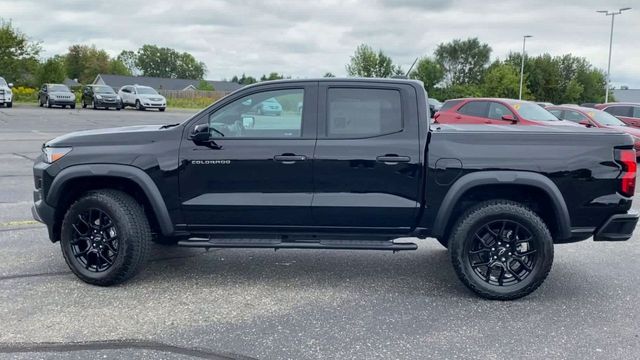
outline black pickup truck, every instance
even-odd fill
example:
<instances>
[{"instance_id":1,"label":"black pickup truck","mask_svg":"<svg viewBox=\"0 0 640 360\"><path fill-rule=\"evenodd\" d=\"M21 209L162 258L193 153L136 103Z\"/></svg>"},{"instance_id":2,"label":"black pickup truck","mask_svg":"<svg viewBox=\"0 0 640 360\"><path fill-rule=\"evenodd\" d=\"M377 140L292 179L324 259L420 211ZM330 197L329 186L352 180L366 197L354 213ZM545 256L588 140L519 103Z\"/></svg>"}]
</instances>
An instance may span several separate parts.
<instances>
[{"instance_id":1,"label":"black pickup truck","mask_svg":"<svg viewBox=\"0 0 640 360\"><path fill-rule=\"evenodd\" d=\"M464 284L484 298L513 299L532 293L545 279L552 266L554 243L575 242L593 237L597 241L617 241L630 239L639 216L630 210L635 188L636 159L631 137L621 133L574 127L487 125L431 126L426 94L420 82L397 79L320 79L266 82L246 87L227 96L180 124L128 127L71 133L46 142L34 166L35 183L33 216L47 225L50 240L61 242L62 253L71 270L84 282L106 286L127 280L143 267L151 241L190 247L400 250L415 250L417 245L397 238L434 238L448 248L455 271Z\"/></svg>"}]
</instances>

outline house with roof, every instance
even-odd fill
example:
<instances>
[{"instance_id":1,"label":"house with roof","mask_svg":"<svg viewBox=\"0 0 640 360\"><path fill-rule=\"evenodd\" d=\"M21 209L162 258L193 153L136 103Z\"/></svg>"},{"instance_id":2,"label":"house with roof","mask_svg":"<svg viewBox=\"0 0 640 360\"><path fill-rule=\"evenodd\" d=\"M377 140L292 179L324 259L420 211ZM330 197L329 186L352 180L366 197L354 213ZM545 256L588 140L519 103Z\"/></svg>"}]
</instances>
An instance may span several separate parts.
<instances>
[{"instance_id":1,"label":"house with roof","mask_svg":"<svg viewBox=\"0 0 640 360\"><path fill-rule=\"evenodd\" d=\"M110 74L98 74L92 84L101 85L109 85L117 91L122 87L126 85L138 85L151 87L157 90L168 90L181 91L196 90L201 80L163 78L140 76L112 75ZM242 87L243 85L227 81L219 81L205 80L216 91L228 93L236 90Z\"/></svg>"}]
</instances>

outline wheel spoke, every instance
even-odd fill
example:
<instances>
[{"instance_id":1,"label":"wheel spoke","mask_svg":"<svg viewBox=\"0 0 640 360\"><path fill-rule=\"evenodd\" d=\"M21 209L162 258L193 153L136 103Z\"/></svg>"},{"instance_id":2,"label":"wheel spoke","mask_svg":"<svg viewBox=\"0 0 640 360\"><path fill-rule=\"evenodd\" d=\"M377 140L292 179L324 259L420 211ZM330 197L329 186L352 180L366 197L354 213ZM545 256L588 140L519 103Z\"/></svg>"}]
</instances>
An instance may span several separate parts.
<instances>
[{"instance_id":1,"label":"wheel spoke","mask_svg":"<svg viewBox=\"0 0 640 360\"><path fill-rule=\"evenodd\" d=\"M77 234L83 236L81 235L85 235L88 233L84 232L81 232L77 226L75 225L77 224L72 224L72 226L74 230Z\"/></svg>"},{"instance_id":2,"label":"wheel spoke","mask_svg":"<svg viewBox=\"0 0 640 360\"><path fill-rule=\"evenodd\" d=\"M514 258L514 260L521 264L528 272L531 272L532 270L532 268L523 261L522 260L518 258Z\"/></svg>"},{"instance_id":3,"label":"wheel spoke","mask_svg":"<svg viewBox=\"0 0 640 360\"><path fill-rule=\"evenodd\" d=\"M102 254L102 251L99 251L98 253L100 258L104 259L107 265L111 266L113 262L106 257Z\"/></svg>"},{"instance_id":4,"label":"wheel spoke","mask_svg":"<svg viewBox=\"0 0 640 360\"><path fill-rule=\"evenodd\" d=\"M516 253L516 255L521 257L530 255L536 253L537 251L536 249L533 249L526 251L522 253Z\"/></svg>"},{"instance_id":5,"label":"wheel spoke","mask_svg":"<svg viewBox=\"0 0 640 360\"><path fill-rule=\"evenodd\" d=\"M502 265L500 268L500 272L498 278L498 285L502 286L503 284L503 278L505 274L505 269Z\"/></svg>"},{"instance_id":6,"label":"wheel spoke","mask_svg":"<svg viewBox=\"0 0 640 360\"><path fill-rule=\"evenodd\" d=\"M474 268L475 268L483 266L487 266L491 263L489 262L485 262L483 263L475 263L470 265Z\"/></svg>"},{"instance_id":7,"label":"wheel spoke","mask_svg":"<svg viewBox=\"0 0 640 360\"><path fill-rule=\"evenodd\" d=\"M520 276L514 271L510 268L510 264L508 262L506 265L506 269L517 281L521 281L522 280Z\"/></svg>"},{"instance_id":8,"label":"wheel spoke","mask_svg":"<svg viewBox=\"0 0 640 360\"><path fill-rule=\"evenodd\" d=\"M100 271L101 265L101 256L99 255L100 253L98 250L96 253L96 272Z\"/></svg>"},{"instance_id":9,"label":"wheel spoke","mask_svg":"<svg viewBox=\"0 0 640 360\"><path fill-rule=\"evenodd\" d=\"M493 231L489 226L487 223L484 228L495 238L499 237L498 236L498 234Z\"/></svg>"},{"instance_id":10,"label":"wheel spoke","mask_svg":"<svg viewBox=\"0 0 640 360\"><path fill-rule=\"evenodd\" d=\"M485 274L485 282L489 283L490 281L490 276L492 271L492 267L488 266L487 265L487 270Z\"/></svg>"},{"instance_id":11,"label":"wheel spoke","mask_svg":"<svg viewBox=\"0 0 640 360\"><path fill-rule=\"evenodd\" d=\"M78 214L78 219L83 223L89 228L90 228L90 226L89 222L84 219L83 220L82 214Z\"/></svg>"},{"instance_id":12,"label":"wheel spoke","mask_svg":"<svg viewBox=\"0 0 640 360\"><path fill-rule=\"evenodd\" d=\"M475 236L481 243L484 247L488 248L490 247L485 241L485 240L476 233Z\"/></svg>"},{"instance_id":13,"label":"wheel spoke","mask_svg":"<svg viewBox=\"0 0 640 360\"><path fill-rule=\"evenodd\" d=\"M84 250L78 253L74 254L75 259L76 258L79 258L84 256L89 252L90 248L88 246L87 249Z\"/></svg>"},{"instance_id":14,"label":"wheel spoke","mask_svg":"<svg viewBox=\"0 0 640 360\"><path fill-rule=\"evenodd\" d=\"M499 237L503 237L503 235L506 225L506 223L508 222L504 221L502 222L502 226L499 233L498 234Z\"/></svg>"},{"instance_id":15,"label":"wheel spoke","mask_svg":"<svg viewBox=\"0 0 640 360\"><path fill-rule=\"evenodd\" d=\"M484 252L488 252L491 250L487 248L483 248L483 249L474 250L470 250L469 253L470 254L476 254Z\"/></svg>"}]
</instances>

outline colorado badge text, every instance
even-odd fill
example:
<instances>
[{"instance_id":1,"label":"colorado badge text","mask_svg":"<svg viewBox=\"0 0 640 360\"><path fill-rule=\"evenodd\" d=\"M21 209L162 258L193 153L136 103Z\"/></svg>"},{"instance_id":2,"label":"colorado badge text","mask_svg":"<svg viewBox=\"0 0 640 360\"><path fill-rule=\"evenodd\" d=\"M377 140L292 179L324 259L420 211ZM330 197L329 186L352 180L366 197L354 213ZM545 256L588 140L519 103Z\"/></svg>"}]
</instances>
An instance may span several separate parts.
<instances>
[{"instance_id":1,"label":"colorado badge text","mask_svg":"<svg viewBox=\"0 0 640 360\"><path fill-rule=\"evenodd\" d=\"M191 164L196 165L227 165L231 163L231 161L229 160L193 160L192 159Z\"/></svg>"}]
</instances>

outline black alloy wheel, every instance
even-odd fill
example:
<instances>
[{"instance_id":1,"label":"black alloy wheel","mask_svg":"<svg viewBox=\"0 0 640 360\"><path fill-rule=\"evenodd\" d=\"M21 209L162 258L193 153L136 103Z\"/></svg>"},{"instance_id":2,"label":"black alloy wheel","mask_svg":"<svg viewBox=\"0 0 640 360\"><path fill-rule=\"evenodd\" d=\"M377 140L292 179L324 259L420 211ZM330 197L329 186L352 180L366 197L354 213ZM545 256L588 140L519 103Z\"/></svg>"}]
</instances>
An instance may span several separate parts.
<instances>
[{"instance_id":1,"label":"black alloy wheel","mask_svg":"<svg viewBox=\"0 0 640 360\"><path fill-rule=\"evenodd\" d=\"M74 257L86 270L94 272L103 272L109 269L113 264L119 252L120 246L120 239L118 236L118 231L110 216L102 210L95 208L88 208L77 215L76 220L72 223L73 231L73 237L70 243L72 252Z\"/></svg>"}]
</instances>

